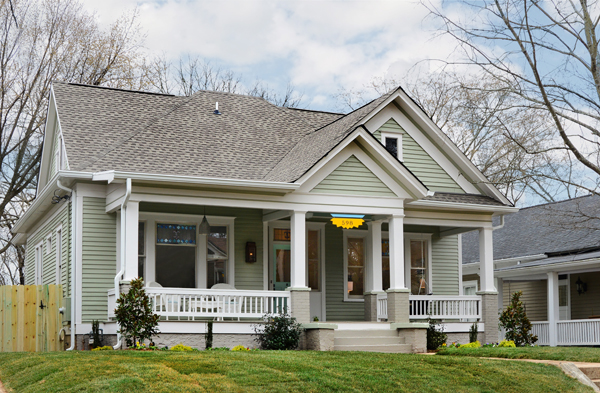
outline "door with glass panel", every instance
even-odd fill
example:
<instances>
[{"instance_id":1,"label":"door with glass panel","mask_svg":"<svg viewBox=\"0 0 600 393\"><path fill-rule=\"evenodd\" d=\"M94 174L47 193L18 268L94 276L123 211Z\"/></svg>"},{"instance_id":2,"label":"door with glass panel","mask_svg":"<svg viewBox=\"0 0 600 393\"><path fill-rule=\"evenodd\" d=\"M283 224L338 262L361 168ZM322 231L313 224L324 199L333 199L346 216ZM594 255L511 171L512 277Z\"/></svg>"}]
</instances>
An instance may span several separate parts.
<instances>
[{"instance_id":1,"label":"door with glass panel","mask_svg":"<svg viewBox=\"0 0 600 393\"><path fill-rule=\"evenodd\" d=\"M565 274L566 275L559 275L558 289L559 295L559 320L570 320L570 303L569 298L570 296L569 275Z\"/></svg>"},{"instance_id":2,"label":"door with glass panel","mask_svg":"<svg viewBox=\"0 0 600 393\"><path fill-rule=\"evenodd\" d=\"M409 240L410 266L410 284L411 294L416 295L426 295L431 293L429 278L429 244L428 240L414 239Z\"/></svg>"},{"instance_id":3,"label":"door with glass panel","mask_svg":"<svg viewBox=\"0 0 600 393\"><path fill-rule=\"evenodd\" d=\"M275 244L273 251L274 260L273 269L273 284L274 290L284 290L290 286L291 282L291 259L290 244Z\"/></svg>"}]
</instances>

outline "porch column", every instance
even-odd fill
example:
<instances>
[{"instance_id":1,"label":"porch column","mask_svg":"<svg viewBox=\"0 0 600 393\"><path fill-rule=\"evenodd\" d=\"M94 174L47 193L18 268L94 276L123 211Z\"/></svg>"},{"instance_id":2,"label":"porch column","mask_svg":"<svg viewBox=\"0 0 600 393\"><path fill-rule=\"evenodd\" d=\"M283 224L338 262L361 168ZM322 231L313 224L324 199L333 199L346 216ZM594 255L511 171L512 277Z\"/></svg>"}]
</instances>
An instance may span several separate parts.
<instances>
[{"instance_id":1,"label":"porch column","mask_svg":"<svg viewBox=\"0 0 600 393\"><path fill-rule=\"evenodd\" d=\"M310 323L310 288L307 287L306 281L306 222L306 212L294 211L291 215L291 220L290 224L291 228L290 257L291 255L291 285L287 290L291 292L291 310L292 316L296 318L299 323Z\"/></svg>"},{"instance_id":2,"label":"porch column","mask_svg":"<svg viewBox=\"0 0 600 393\"><path fill-rule=\"evenodd\" d=\"M548 309L547 309L549 328L549 346L557 346L557 322L559 319L559 297L558 272L548 272L547 275L548 279L547 281L548 299L547 303Z\"/></svg>"},{"instance_id":3,"label":"porch column","mask_svg":"<svg viewBox=\"0 0 600 393\"><path fill-rule=\"evenodd\" d=\"M382 286L382 240L381 231L382 221L374 221L369 223L370 249L370 254L368 259L367 272L368 270L364 299L364 303L365 321L377 321L377 295L383 293Z\"/></svg>"},{"instance_id":4,"label":"porch column","mask_svg":"<svg viewBox=\"0 0 600 393\"><path fill-rule=\"evenodd\" d=\"M131 281L131 280L139 277L138 268L138 242L139 220L139 202L129 200L125 209L121 213L121 220L125 219L124 228L124 236L120 237L125 241L121 243L121 247L125 247L125 261L121 261L124 265L123 281Z\"/></svg>"},{"instance_id":5,"label":"porch column","mask_svg":"<svg viewBox=\"0 0 600 393\"><path fill-rule=\"evenodd\" d=\"M481 296L482 300L481 309L481 320L484 324L484 341L488 343L498 342L499 336L498 297L494 281L493 243L493 231L492 227L479 228L480 275L480 292L476 293Z\"/></svg>"},{"instance_id":6,"label":"porch column","mask_svg":"<svg viewBox=\"0 0 600 393\"><path fill-rule=\"evenodd\" d=\"M388 307L388 321L398 323L409 323L409 289L406 288L405 277L404 244L403 215L392 215L389 220L389 248L390 254L389 258L390 262L390 287L387 291L388 297L387 301Z\"/></svg>"}]
</instances>

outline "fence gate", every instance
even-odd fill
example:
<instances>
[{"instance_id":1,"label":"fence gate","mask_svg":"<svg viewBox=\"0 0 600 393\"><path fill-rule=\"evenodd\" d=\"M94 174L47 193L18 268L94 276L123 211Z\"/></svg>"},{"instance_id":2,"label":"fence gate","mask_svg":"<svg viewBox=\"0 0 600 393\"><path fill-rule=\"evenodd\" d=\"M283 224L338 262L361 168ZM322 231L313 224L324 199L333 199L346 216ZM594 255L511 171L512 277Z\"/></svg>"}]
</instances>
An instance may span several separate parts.
<instances>
[{"instance_id":1,"label":"fence gate","mask_svg":"<svg viewBox=\"0 0 600 393\"><path fill-rule=\"evenodd\" d=\"M63 350L63 344L60 340L59 335L62 324L62 318L58 308L63 307L62 285L27 285L25 286L0 286L0 320L2 325L0 331L0 351L4 352L23 351L35 352Z\"/></svg>"}]
</instances>

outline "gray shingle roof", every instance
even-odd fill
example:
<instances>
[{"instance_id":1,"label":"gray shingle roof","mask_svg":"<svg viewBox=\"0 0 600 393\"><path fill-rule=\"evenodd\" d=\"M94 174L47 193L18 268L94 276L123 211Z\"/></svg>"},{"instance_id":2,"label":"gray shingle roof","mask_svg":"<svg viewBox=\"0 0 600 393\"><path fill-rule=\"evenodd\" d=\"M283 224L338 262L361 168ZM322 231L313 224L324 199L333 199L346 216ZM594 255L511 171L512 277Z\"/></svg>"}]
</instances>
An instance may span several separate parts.
<instances>
[{"instance_id":1,"label":"gray shingle roof","mask_svg":"<svg viewBox=\"0 0 600 393\"><path fill-rule=\"evenodd\" d=\"M301 118L316 129L320 128L344 116L344 114L339 113L325 112L294 108L286 108L296 116Z\"/></svg>"},{"instance_id":2,"label":"gray shingle roof","mask_svg":"<svg viewBox=\"0 0 600 393\"><path fill-rule=\"evenodd\" d=\"M562 253L579 253L594 249L600 248L600 197L595 195L571 199L560 202L535 206L522 209L517 213L505 216L505 227L495 230L493 235L495 260L509 258L543 254L555 255ZM463 263L479 262L478 231L462 234Z\"/></svg>"},{"instance_id":3,"label":"gray shingle roof","mask_svg":"<svg viewBox=\"0 0 600 393\"><path fill-rule=\"evenodd\" d=\"M420 200L426 201L447 202L458 203L471 204L484 205L501 206L505 206L503 203L491 197L483 195L473 194L444 193L441 192L437 192L432 196L428 196Z\"/></svg>"}]
</instances>

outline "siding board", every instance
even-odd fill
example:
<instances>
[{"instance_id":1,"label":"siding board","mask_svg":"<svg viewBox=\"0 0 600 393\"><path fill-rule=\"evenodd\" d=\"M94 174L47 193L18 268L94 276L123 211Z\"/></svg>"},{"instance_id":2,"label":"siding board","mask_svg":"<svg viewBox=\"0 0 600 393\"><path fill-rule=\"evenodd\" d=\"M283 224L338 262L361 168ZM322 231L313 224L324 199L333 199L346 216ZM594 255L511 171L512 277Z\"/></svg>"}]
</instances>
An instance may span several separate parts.
<instances>
[{"instance_id":1,"label":"siding board","mask_svg":"<svg viewBox=\"0 0 600 393\"><path fill-rule=\"evenodd\" d=\"M460 293L459 272L460 265L458 251L458 235L441 238L437 238L433 237L432 242L432 289L434 295L457 295Z\"/></svg>"}]
</instances>

